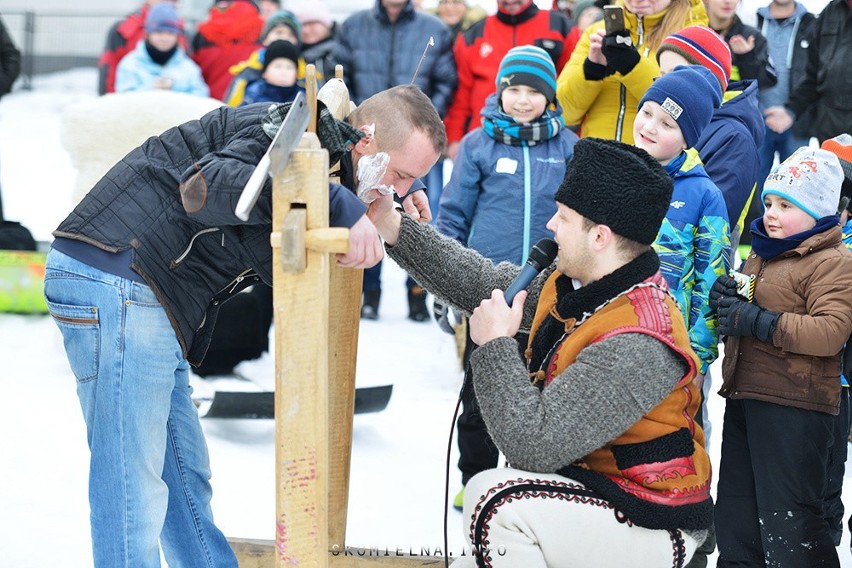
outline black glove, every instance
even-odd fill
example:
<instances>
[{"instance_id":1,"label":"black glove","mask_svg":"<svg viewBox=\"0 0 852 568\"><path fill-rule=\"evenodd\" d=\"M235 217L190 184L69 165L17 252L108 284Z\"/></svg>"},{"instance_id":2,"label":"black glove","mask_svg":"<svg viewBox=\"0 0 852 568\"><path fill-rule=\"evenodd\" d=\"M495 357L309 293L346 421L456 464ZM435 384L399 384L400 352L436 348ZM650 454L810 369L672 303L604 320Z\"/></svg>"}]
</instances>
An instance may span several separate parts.
<instances>
[{"instance_id":1,"label":"black glove","mask_svg":"<svg viewBox=\"0 0 852 568\"><path fill-rule=\"evenodd\" d=\"M586 58L583 65L584 75L586 81L601 80L610 75L614 74L615 70L608 67L591 61L590 59Z\"/></svg>"},{"instance_id":2,"label":"black glove","mask_svg":"<svg viewBox=\"0 0 852 568\"><path fill-rule=\"evenodd\" d=\"M709 295L709 305L712 311L716 311L720 299L724 296L731 296L736 297L738 294L736 281L728 275L725 274L718 277L711 288Z\"/></svg>"},{"instance_id":3,"label":"black glove","mask_svg":"<svg viewBox=\"0 0 852 568\"><path fill-rule=\"evenodd\" d=\"M625 75L629 73L638 63L640 59L640 55L633 43L629 30L623 30L605 36L603 42L601 49L601 53L606 57L608 67Z\"/></svg>"},{"instance_id":4,"label":"black glove","mask_svg":"<svg viewBox=\"0 0 852 568\"><path fill-rule=\"evenodd\" d=\"M737 297L722 296L718 301L717 313L718 317L720 334L732 336L752 336L764 342L771 343L780 313L772 312L765 309L754 303L747 302Z\"/></svg>"},{"instance_id":5,"label":"black glove","mask_svg":"<svg viewBox=\"0 0 852 568\"><path fill-rule=\"evenodd\" d=\"M450 320L450 311L448 306L442 303L436 298L433 303L432 310L433 316L441 330L449 334L454 335L455 331Z\"/></svg>"}]
</instances>

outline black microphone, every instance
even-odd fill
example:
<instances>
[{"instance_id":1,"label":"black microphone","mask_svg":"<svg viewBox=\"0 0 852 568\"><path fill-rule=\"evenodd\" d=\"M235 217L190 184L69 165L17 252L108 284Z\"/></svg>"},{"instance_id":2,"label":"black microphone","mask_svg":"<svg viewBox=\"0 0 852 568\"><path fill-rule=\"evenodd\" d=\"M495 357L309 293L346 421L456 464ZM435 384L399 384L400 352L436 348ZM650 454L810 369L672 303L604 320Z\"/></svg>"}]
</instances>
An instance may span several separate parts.
<instances>
[{"instance_id":1,"label":"black microphone","mask_svg":"<svg viewBox=\"0 0 852 568\"><path fill-rule=\"evenodd\" d=\"M531 250L526 262L518 275L506 290L504 294L505 300L510 307L515 295L522 290L526 289L535 277L552 263L556 256L558 251L558 245L553 239L547 238L543 238L536 243Z\"/></svg>"}]
</instances>

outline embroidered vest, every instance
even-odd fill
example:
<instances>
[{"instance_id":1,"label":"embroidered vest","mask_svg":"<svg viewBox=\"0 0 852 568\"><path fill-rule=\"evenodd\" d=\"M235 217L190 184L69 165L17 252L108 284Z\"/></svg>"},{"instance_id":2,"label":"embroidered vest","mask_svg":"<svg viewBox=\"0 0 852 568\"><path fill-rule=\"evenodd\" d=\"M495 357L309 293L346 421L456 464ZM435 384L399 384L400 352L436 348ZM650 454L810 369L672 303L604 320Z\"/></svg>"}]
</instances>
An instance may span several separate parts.
<instances>
[{"instance_id":1,"label":"embroidered vest","mask_svg":"<svg viewBox=\"0 0 852 568\"><path fill-rule=\"evenodd\" d=\"M582 321L560 318L556 310L556 279L560 273L554 273L544 285L531 331L530 342L547 315L551 314L565 324L565 334L549 353L545 368L534 374L535 379L543 382L545 388L563 372L586 346L622 333L643 333L663 342L688 363L688 370L662 401L620 436L574 463L560 470L560 474L578 480L601 494L636 524L653 529L707 529L712 523L711 478L710 461L704 447L704 432L693 419L700 405L699 390L692 382L699 362L691 348L681 313L668 292L661 274L657 274L636 285L585 315Z\"/></svg>"}]
</instances>

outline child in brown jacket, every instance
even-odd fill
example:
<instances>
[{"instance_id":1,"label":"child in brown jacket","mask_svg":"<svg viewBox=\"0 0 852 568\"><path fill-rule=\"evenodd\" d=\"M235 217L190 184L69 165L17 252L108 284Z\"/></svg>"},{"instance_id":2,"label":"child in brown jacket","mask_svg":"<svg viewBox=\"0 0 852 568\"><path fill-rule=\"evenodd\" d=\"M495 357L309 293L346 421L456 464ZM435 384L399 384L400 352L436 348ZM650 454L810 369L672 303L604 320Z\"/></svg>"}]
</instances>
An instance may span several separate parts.
<instances>
[{"instance_id":1,"label":"child in brown jacket","mask_svg":"<svg viewBox=\"0 0 852 568\"><path fill-rule=\"evenodd\" d=\"M724 338L723 384L720 394L726 398L715 520L720 566L745 565L772 565L788 567L840 566L822 507L834 418L839 409L841 350L852 329L852 256L842 243L837 208L844 175L837 157L828 151L802 147L768 175L762 192L765 214L752 223L752 249L741 270L747 284L738 290L736 279L722 275L713 286L710 301L719 318L719 330ZM749 300L748 283L753 278L753 298Z\"/></svg>"}]
</instances>

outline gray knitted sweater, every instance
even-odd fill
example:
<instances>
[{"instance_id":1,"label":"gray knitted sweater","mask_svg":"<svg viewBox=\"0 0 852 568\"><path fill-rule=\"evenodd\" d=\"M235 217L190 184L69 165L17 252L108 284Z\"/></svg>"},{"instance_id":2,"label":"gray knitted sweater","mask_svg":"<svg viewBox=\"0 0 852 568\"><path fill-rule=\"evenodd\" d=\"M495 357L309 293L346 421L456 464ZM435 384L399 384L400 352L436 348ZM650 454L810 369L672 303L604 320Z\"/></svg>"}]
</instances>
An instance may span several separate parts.
<instances>
[{"instance_id":1,"label":"gray knitted sweater","mask_svg":"<svg viewBox=\"0 0 852 568\"><path fill-rule=\"evenodd\" d=\"M516 340L506 337L498 338L483 345L472 354L471 361L475 391L487 428L495 443L514 467L534 472L551 473L581 458L619 436L664 399L688 369L684 361L664 344L644 334L624 333L596 343L585 348L570 367L544 390L531 385L525 363L519 358ZM439 299L469 315L495 288L506 289L521 268L504 262L497 265L454 240L442 236L431 226L419 223L404 215L397 245L387 248L388 254L417 281ZM529 332L542 285L555 268L554 264L537 277L529 287L521 330Z\"/></svg>"}]
</instances>

